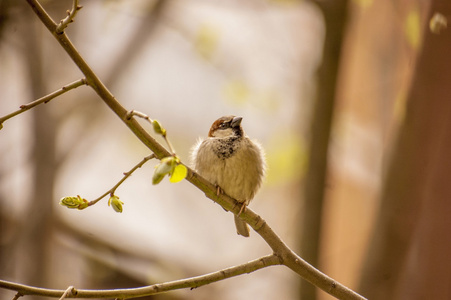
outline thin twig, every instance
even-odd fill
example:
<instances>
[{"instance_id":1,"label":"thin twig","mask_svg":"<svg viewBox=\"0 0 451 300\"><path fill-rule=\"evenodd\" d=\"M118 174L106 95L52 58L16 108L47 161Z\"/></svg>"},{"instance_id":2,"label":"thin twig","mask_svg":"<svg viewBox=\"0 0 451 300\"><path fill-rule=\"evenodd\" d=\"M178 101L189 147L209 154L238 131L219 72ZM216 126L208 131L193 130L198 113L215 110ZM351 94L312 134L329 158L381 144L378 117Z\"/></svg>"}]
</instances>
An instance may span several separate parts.
<instances>
[{"instance_id":1,"label":"thin twig","mask_svg":"<svg viewBox=\"0 0 451 300\"><path fill-rule=\"evenodd\" d=\"M114 193L119 186L139 168L141 168L145 163L151 159L155 158L155 154L148 155L150 156L145 157L129 171L128 172L124 172L124 177L115 185L109 190L99 197L89 202L88 206L94 205L95 204L109 194L114 194Z\"/></svg>"},{"instance_id":2,"label":"thin twig","mask_svg":"<svg viewBox=\"0 0 451 300\"><path fill-rule=\"evenodd\" d=\"M170 140L168 139L166 134L164 134L163 137L167 144L169 148L171 153L174 155L175 155L175 151L171 143L170 144Z\"/></svg>"},{"instance_id":3,"label":"thin twig","mask_svg":"<svg viewBox=\"0 0 451 300\"><path fill-rule=\"evenodd\" d=\"M276 265L280 265L281 261L276 255L272 254L240 265L231 267L207 274L199 276L178 280L137 288L102 290L85 290L77 289L76 294L72 293L69 297L76 298L116 298L121 299L141 297L157 294L173 290L189 288L193 289L205 285L222 280L233 277L254 272L260 269ZM38 288L26 285L0 280L0 287L12 290L18 291L23 295L33 295L51 297L60 297L69 290L58 290Z\"/></svg>"},{"instance_id":4,"label":"thin twig","mask_svg":"<svg viewBox=\"0 0 451 300\"><path fill-rule=\"evenodd\" d=\"M66 18L62 19L56 28L56 33L60 34L61 33L62 33L69 24L73 22L77 12L83 7L78 5L78 0L73 0L73 4L72 9L71 11L67 11L67 15Z\"/></svg>"},{"instance_id":5,"label":"thin twig","mask_svg":"<svg viewBox=\"0 0 451 300\"><path fill-rule=\"evenodd\" d=\"M22 295L22 294L18 292L19 293L16 293L12 300L17 300L24 295Z\"/></svg>"},{"instance_id":6,"label":"thin twig","mask_svg":"<svg viewBox=\"0 0 451 300\"><path fill-rule=\"evenodd\" d=\"M3 126L3 122L32 108L38 105L43 103L47 103L53 99L65 93L82 85L86 85L87 83L85 78L83 78L78 80L64 86L60 89L49 94L32 102L20 106L20 109L7 115L3 117L0 117L0 128L1 130Z\"/></svg>"},{"instance_id":7,"label":"thin twig","mask_svg":"<svg viewBox=\"0 0 451 300\"><path fill-rule=\"evenodd\" d=\"M147 115L141 112L133 110L132 110L127 113L126 118L127 119L129 120L134 116L142 118L146 120L152 125L154 125L155 120L153 120ZM162 135L172 154L175 155L175 151L172 145L167 137L167 134L165 130L159 133Z\"/></svg>"}]
</instances>

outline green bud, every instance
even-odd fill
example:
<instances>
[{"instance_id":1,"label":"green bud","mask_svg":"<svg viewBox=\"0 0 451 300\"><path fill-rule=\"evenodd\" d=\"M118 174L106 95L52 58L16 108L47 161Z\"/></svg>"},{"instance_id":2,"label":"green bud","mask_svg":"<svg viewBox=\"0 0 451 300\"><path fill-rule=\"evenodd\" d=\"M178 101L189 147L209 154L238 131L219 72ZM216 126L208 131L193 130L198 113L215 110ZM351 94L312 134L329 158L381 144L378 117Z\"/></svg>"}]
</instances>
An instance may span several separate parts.
<instances>
[{"instance_id":1,"label":"green bud","mask_svg":"<svg viewBox=\"0 0 451 300\"><path fill-rule=\"evenodd\" d=\"M157 120L153 120L152 123L154 131L158 134L161 134L162 136L166 136L166 131Z\"/></svg>"},{"instance_id":2,"label":"green bud","mask_svg":"<svg viewBox=\"0 0 451 300\"><path fill-rule=\"evenodd\" d=\"M170 156L162 159L161 161L156 167L152 180L152 184L156 185L156 184L160 183L163 178L168 174L171 174L176 164L176 161L174 157Z\"/></svg>"},{"instance_id":3,"label":"green bud","mask_svg":"<svg viewBox=\"0 0 451 300\"><path fill-rule=\"evenodd\" d=\"M79 205L78 198L76 197L65 197L60 200L60 205L65 206L69 208L77 208Z\"/></svg>"},{"instance_id":4,"label":"green bud","mask_svg":"<svg viewBox=\"0 0 451 300\"><path fill-rule=\"evenodd\" d=\"M85 199L81 198L78 194L77 197L64 197L61 199L59 204L67 207L73 209L77 208L77 209L81 210L89 206L89 202Z\"/></svg>"},{"instance_id":5,"label":"green bud","mask_svg":"<svg viewBox=\"0 0 451 300\"><path fill-rule=\"evenodd\" d=\"M122 213L123 209L122 204L123 206L124 202L120 201L118 196L114 195L112 195L109 199L108 203L109 207L111 203L112 208L117 212Z\"/></svg>"}]
</instances>

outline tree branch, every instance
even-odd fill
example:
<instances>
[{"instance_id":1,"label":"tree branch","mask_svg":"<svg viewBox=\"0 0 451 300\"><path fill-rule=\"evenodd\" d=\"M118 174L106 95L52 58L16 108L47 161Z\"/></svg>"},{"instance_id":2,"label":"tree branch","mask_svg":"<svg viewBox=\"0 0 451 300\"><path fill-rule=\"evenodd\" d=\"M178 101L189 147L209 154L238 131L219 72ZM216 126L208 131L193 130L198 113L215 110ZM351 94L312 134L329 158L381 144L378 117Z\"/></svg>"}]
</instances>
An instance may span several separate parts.
<instances>
[{"instance_id":1,"label":"tree branch","mask_svg":"<svg viewBox=\"0 0 451 300\"><path fill-rule=\"evenodd\" d=\"M274 265L277 257L277 264L281 263L288 267L308 281L331 295L341 299L366 299L363 297L314 268L290 249L259 215L248 208L239 216L244 220L264 239L275 253L267 257ZM111 110L115 112L118 116L141 141L160 159L172 155L168 151L146 132L134 118L128 118L128 112L114 97L84 60L64 32L60 34L56 32L56 24L36 0L26 0L33 10L86 77L87 82ZM238 266L202 276L152 286L133 290L148 293L159 292L188 287L196 287L222 279L230 277L237 271L241 274L248 272ZM239 213L241 206L237 201L225 195L216 196L216 187L192 170L188 168L187 180L204 192L206 196L219 204L225 209L235 214ZM10 288L22 293L28 291L22 286L16 286L12 288L14 284L6 282ZM127 298L131 294L108 294L109 297ZM53 296L60 297L64 291L53 291ZM204 282L205 276L210 279L217 278L211 281ZM105 291L90 291L96 293L100 295ZM83 291L78 291L77 297L83 295ZM128 290L115 290L115 293L119 291L130 291ZM260 260L253 261L256 265ZM0 281L0 285L6 284Z\"/></svg>"},{"instance_id":2,"label":"tree branch","mask_svg":"<svg viewBox=\"0 0 451 300\"><path fill-rule=\"evenodd\" d=\"M272 254L249 262L241 265L224 269L204 275L179 280L137 288L104 290L88 290L76 289L72 286L65 290L60 290L39 288L21 284L0 280L0 287L16 291L22 296L29 295L43 296L57 298L57 297L76 298L117 298L124 299L138 297L142 297L161 293L173 290L189 288L193 289L205 285L218 281L248 273L250 273L266 267L280 264L280 260L276 255Z\"/></svg>"},{"instance_id":3,"label":"tree branch","mask_svg":"<svg viewBox=\"0 0 451 300\"><path fill-rule=\"evenodd\" d=\"M12 300L17 300L21 297L23 296L18 292L17 294L16 292L16 294L13 298Z\"/></svg>"},{"instance_id":4,"label":"tree branch","mask_svg":"<svg viewBox=\"0 0 451 300\"><path fill-rule=\"evenodd\" d=\"M144 119L150 123L153 127L156 133L160 134L165 140L169 148L170 152L174 155L175 155L175 151L167 136L166 130L162 128L161 124L156 120L152 120L150 117L143 113L138 111L133 110L129 112L128 112L126 117L129 121L132 117L136 116Z\"/></svg>"},{"instance_id":5,"label":"tree branch","mask_svg":"<svg viewBox=\"0 0 451 300\"><path fill-rule=\"evenodd\" d=\"M57 34L58 33L62 33L69 24L73 22L77 12L83 7L78 5L79 0L73 0L73 6L71 11L67 11L67 17L62 20L61 20L56 29Z\"/></svg>"},{"instance_id":6,"label":"tree branch","mask_svg":"<svg viewBox=\"0 0 451 300\"><path fill-rule=\"evenodd\" d=\"M62 87L62 88L43 97L27 104L21 105L19 110L18 110L3 117L0 117L0 129L4 128L3 127L3 122L32 108L40 104L49 102L50 101L58 96L59 96L69 91L87 83L85 78L82 78L67 85Z\"/></svg>"}]
</instances>

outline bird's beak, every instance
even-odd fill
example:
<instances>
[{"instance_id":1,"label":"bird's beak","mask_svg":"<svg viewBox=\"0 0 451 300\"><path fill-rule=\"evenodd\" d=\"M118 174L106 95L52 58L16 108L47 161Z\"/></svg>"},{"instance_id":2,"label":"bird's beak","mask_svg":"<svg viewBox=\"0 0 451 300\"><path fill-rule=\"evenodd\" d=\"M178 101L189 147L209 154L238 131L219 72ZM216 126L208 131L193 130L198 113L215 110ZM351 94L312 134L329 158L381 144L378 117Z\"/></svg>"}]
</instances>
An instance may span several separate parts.
<instances>
[{"instance_id":1,"label":"bird's beak","mask_svg":"<svg viewBox=\"0 0 451 300\"><path fill-rule=\"evenodd\" d=\"M231 122L231 126L232 128L239 127L243 118L241 117L234 117Z\"/></svg>"}]
</instances>

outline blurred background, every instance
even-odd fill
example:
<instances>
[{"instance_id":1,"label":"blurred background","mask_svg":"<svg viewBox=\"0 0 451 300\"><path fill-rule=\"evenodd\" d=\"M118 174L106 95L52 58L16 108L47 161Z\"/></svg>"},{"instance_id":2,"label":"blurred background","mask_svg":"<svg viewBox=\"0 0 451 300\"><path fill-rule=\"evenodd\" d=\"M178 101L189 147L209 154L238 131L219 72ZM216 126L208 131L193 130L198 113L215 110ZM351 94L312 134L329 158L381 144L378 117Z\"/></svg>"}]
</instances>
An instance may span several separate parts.
<instances>
[{"instance_id":1,"label":"blurred background","mask_svg":"<svg viewBox=\"0 0 451 300\"><path fill-rule=\"evenodd\" d=\"M440 25L451 17L451 3L437 0L415 1L331 1L257 0L240 1L202 0L93 0L80 2L83 8L66 32L83 57L126 109L138 110L161 122L168 132L168 136L183 162L189 164L190 149L199 137L205 137L213 120L229 114L244 116L242 125L249 136L260 141L265 149L269 168L267 179L251 205L294 251L325 273L370 299L451 299L451 184L451 86L451 30ZM70 210L57 204L62 197L79 195L91 201L110 189L133 166L150 153L89 87L84 86L4 122L0 135L0 279L61 290L73 284L76 288L95 289L135 287L204 274L252 260L272 251L254 231L248 239L236 235L232 217L188 182L150 184L156 160L148 162L115 191L125 204L122 215L107 206L107 198L84 211ZM0 118L23 105L84 77L24 1L0 0ZM276 266L195 289L174 291L145 299L333 299L286 268ZM62 19L73 2L49 0L41 2L56 21ZM1 298L13 298L14 292L0 289Z\"/></svg>"}]
</instances>

